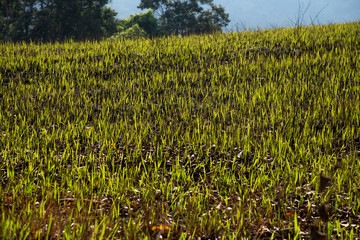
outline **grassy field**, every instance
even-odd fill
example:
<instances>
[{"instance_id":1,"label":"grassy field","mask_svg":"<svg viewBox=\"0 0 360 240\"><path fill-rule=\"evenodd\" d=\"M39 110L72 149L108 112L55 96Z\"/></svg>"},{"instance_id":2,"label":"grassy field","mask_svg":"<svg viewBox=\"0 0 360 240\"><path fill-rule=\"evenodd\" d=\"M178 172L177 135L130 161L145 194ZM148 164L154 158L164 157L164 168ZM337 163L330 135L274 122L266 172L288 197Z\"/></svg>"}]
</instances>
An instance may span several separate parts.
<instances>
[{"instance_id":1,"label":"grassy field","mask_svg":"<svg viewBox=\"0 0 360 240\"><path fill-rule=\"evenodd\" d=\"M0 239L221 239L360 239L360 22L342 24L184 37L172 37L155 39L41 44L0 44Z\"/></svg>"}]
</instances>

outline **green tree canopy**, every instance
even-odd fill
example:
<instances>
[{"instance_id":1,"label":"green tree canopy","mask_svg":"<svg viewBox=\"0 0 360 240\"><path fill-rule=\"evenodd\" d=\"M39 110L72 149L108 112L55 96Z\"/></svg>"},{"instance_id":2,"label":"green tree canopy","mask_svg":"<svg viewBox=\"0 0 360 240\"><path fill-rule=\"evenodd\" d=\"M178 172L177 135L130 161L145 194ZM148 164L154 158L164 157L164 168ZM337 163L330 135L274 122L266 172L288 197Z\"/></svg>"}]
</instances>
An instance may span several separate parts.
<instances>
[{"instance_id":1,"label":"green tree canopy","mask_svg":"<svg viewBox=\"0 0 360 240\"><path fill-rule=\"evenodd\" d=\"M132 15L127 19L124 19L120 21L120 26L121 24L124 30L129 29L136 25L142 29L143 29L147 36L151 36L150 37L158 35L158 21L154 16L152 9L147 10L149 11L143 13Z\"/></svg>"},{"instance_id":2,"label":"green tree canopy","mask_svg":"<svg viewBox=\"0 0 360 240\"><path fill-rule=\"evenodd\" d=\"M173 34L171 33L179 34L208 33L216 31L221 31L221 28L227 26L229 22L229 15L225 11L223 7L215 5L212 0L142 0L138 8L143 9L149 8L153 9L155 14L159 17L159 29L165 34Z\"/></svg>"},{"instance_id":3,"label":"green tree canopy","mask_svg":"<svg viewBox=\"0 0 360 240\"><path fill-rule=\"evenodd\" d=\"M114 35L109 38L111 40L128 39L132 39L143 38L147 37L147 33L136 23L130 27L125 29L126 28L121 29L121 31Z\"/></svg>"},{"instance_id":4,"label":"green tree canopy","mask_svg":"<svg viewBox=\"0 0 360 240\"><path fill-rule=\"evenodd\" d=\"M0 0L0 39L6 40L6 41L26 39L28 34L31 30L31 24L33 17L35 13L35 6L36 0Z\"/></svg>"},{"instance_id":5,"label":"green tree canopy","mask_svg":"<svg viewBox=\"0 0 360 240\"><path fill-rule=\"evenodd\" d=\"M110 0L73 0L69 1L59 0L0 0L0 39L8 41L34 40L35 41L62 41L70 38L75 40L94 39L98 39L112 35L116 32L116 27L119 21L115 19L116 12L105 6Z\"/></svg>"},{"instance_id":6,"label":"green tree canopy","mask_svg":"<svg viewBox=\"0 0 360 240\"><path fill-rule=\"evenodd\" d=\"M147 10L149 11L143 13L132 15L127 19L119 20L118 28L118 32L109 38L113 40L126 38L127 39L141 38L158 36L158 20L154 17L152 9Z\"/></svg>"}]
</instances>

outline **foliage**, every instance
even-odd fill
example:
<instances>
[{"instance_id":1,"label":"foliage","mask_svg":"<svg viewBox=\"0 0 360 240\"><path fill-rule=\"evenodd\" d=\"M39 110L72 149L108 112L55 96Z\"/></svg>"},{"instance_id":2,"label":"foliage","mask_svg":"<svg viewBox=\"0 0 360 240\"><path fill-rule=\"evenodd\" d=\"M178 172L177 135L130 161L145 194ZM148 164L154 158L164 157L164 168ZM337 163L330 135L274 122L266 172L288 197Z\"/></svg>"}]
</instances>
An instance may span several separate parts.
<instances>
[{"instance_id":1,"label":"foliage","mask_svg":"<svg viewBox=\"0 0 360 240\"><path fill-rule=\"evenodd\" d=\"M301 39L297 33L298 29L291 28L249 32L131 40L91 42L70 42L47 44L4 43L0 45L0 202L0 236L4 239L186 239L194 238L213 239L291 239L322 238L327 235L328 239L360 239L359 155L360 143L360 74L359 70L360 22L346 24L306 27L301 28Z\"/></svg>"},{"instance_id":2,"label":"foliage","mask_svg":"<svg viewBox=\"0 0 360 240\"><path fill-rule=\"evenodd\" d=\"M0 40L2 39L8 41L13 40L17 41L22 39L26 40L28 39L28 35L31 30L31 24L32 18L36 11L35 6L35 0L0 0Z\"/></svg>"},{"instance_id":3,"label":"foliage","mask_svg":"<svg viewBox=\"0 0 360 240\"><path fill-rule=\"evenodd\" d=\"M130 27L119 32L109 38L111 40L130 39L134 39L143 38L147 37L147 33L136 23Z\"/></svg>"},{"instance_id":4,"label":"foliage","mask_svg":"<svg viewBox=\"0 0 360 240\"><path fill-rule=\"evenodd\" d=\"M117 14L114 10L108 7L104 7L102 10L101 14L102 14L101 18L103 22L102 22L101 26L102 36L107 37L111 36L118 32L118 27L120 24L120 20L116 19L115 17Z\"/></svg>"},{"instance_id":5,"label":"foliage","mask_svg":"<svg viewBox=\"0 0 360 240\"><path fill-rule=\"evenodd\" d=\"M154 17L152 9L147 10L149 11L143 13L132 15L127 19L122 20L121 23L124 27L126 29L130 28L137 24L139 27L145 31L147 36L154 36L158 35L158 23L156 18Z\"/></svg>"},{"instance_id":6,"label":"foliage","mask_svg":"<svg viewBox=\"0 0 360 240\"><path fill-rule=\"evenodd\" d=\"M34 41L62 41L66 39L82 40L87 39L100 39L111 35L116 32L116 27L118 22L115 18L116 12L109 8L105 7L109 0L91 0L87 1L77 0L68 1L58 0L17 0L13 1L5 0L1 0L3 4L0 8L0 39L8 41L29 41L30 39Z\"/></svg>"},{"instance_id":7,"label":"foliage","mask_svg":"<svg viewBox=\"0 0 360 240\"><path fill-rule=\"evenodd\" d=\"M117 29L117 33L110 37L109 40L130 39L135 39L149 37L158 36L158 26L157 19L155 18L151 9L147 10L149 11L139 14L131 15L128 19L124 19L120 20Z\"/></svg>"},{"instance_id":8,"label":"foliage","mask_svg":"<svg viewBox=\"0 0 360 240\"><path fill-rule=\"evenodd\" d=\"M221 31L221 28L226 26L230 22L228 14L226 14L223 7L213 4L213 0L184 0L186 1L178 0L174 1L166 0L141 0L139 7L140 9L152 8L159 17L160 30L165 34L180 34L184 35L198 33L211 33L217 31ZM203 6L207 6L205 10Z\"/></svg>"}]
</instances>

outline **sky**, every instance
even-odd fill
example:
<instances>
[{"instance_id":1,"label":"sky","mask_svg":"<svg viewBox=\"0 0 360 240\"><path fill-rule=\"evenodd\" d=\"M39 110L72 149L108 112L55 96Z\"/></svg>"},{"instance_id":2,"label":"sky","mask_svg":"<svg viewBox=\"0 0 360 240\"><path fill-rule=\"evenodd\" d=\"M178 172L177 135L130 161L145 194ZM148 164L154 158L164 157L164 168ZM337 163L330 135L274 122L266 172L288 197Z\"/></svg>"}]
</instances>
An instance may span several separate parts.
<instances>
[{"instance_id":1,"label":"sky","mask_svg":"<svg viewBox=\"0 0 360 240\"><path fill-rule=\"evenodd\" d=\"M215 5L221 5L225 8L225 12L228 13L231 21L225 30L231 31L249 29L260 29L279 27L287 27L294 26L295 22L303 15L303 25L311 24L311 19L315 19L314 23L319 24L340 23L360 20L360 0L271 0L214 0ZM112 0L109 6L113 8L118 14L119 19L127 18L136 13L140 13L146 11L136 8L140 4L140 0ZM299 9L301 14L299 16Z\"/></svg>"}]
</instances>

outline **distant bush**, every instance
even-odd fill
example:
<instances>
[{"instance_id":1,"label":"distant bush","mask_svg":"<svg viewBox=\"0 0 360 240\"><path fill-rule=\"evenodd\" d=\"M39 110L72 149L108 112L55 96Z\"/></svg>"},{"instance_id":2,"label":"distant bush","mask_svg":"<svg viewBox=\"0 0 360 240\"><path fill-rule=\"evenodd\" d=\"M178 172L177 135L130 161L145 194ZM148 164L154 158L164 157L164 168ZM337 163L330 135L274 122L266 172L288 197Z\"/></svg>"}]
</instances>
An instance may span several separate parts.
<instances>
[{"instance_id":1,"label":"distant bush","mask_svg":"<svg viewBox=\"0 0 360 240\"><path fill-rule=\"evenodd\" d=\"M135 39L148 37L145 31L137 24L134 24L133 26L127 29L116 34L109 38L109 40L127 39Z\"/></svg>"},{"instance_id":2,"label":"distant bush","mask_svg":"<svg viewBox=\"0 0 360 240\"><path fill-rule=\"evenodd\" d=\"M118 27L118 32L113 35L108 39L117 39L121 38L130 39L147 37L158 36L158 28L157 19L155 18L151 9L147 10L149 11L139 14L131 15L128 19L124 19L119 22Z\"/></svg>"}]
</instances>

